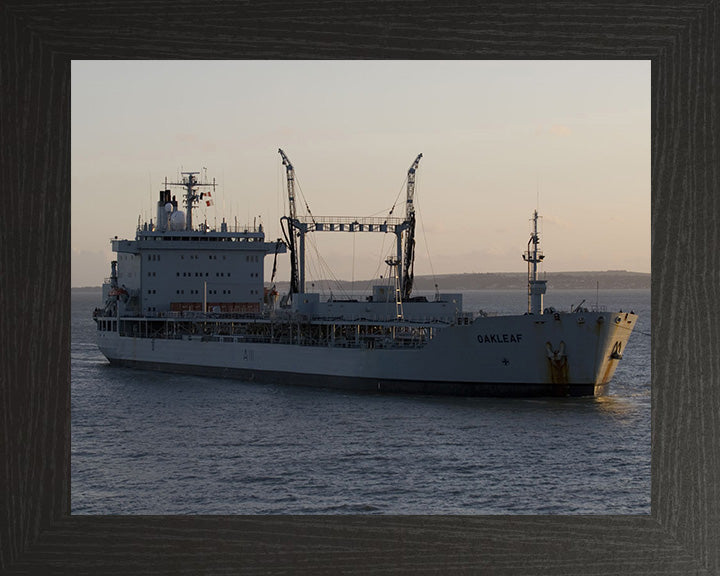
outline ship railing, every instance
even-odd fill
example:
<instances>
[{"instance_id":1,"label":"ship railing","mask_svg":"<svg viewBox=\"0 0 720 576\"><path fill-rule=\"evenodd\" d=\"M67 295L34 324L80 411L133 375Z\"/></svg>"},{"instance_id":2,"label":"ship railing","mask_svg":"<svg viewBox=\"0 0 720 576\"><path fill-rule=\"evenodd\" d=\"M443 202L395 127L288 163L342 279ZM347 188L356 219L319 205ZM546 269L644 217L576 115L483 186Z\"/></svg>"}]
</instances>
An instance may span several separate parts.
<instances>
[{"instance_id":1,"label":"ship railing","mask_svg":"<svg viewBox=\"0 0 720 576\"><path fill-rule=\"evenodd\" d=\"M377 324L387 326L397 326L401 327L410 325L419 327L426 326L447 326L456 322L455 318L451 316L443 317L418 317L404 318L400 320L394 317L385 315L381 316L374 315L372 316L354 316L350 317L340 316L331 316L313 317L313 321L325 323L349 324L360 324L364 325L371 324Z\"/></svg>"},{"instance_id":2,"label":"ship railing","mask_svg":"<svg viewBox=\"0 0 720 576\"><path fill-rule=\"evenodd\" d=\"M204 223L200 223L191 231L196 232L227 232L249 234L264 234L264 229L262 225L234 224L225 223L225 229L221 226L211 226ZM186 230L158 230L153 224L152 228L148 222L144 222L136 227L136 232L144 233L150 233L154 236L167 232L183 232ZM111 240L117 240L117 238L111 238Z\"/></svg>"},{"instance_id":3,"label":"ship railing","mask_svg":"<svg viewBox=\"0 0 720 576\"><path fill-rule=\"evenodd\" d=\"M140 319L121 321L119 332L121 336L130 336L143 339L196 340L207 342L234 343L260 343L291 344L310 347L330 347L360 349L367 348L390 349L417 349L426 346L432 338L431 332L414 332L391 335L387 334L363 334L359 338L337 337L333 338L292 331L280 333L274 333L270 325L265 326L259 333L226 331L196 331L197 325L178 325L170 330L167 323L158 326L156 322L149 325Z\"/></svg>"},{"instance_id":4,"label":"ship railing","mask_svg":"<svg viewBox=\"0 0 720 576\"><path fill-rule=\"evenodd\" d=\"M225 320L248 319L260 319L267 318L267 316L263 314L248 313L220 312L212 312L204 313L201 311L195 311L187 310L185 311L177 311L169 313L178 316L171 316L174 317L192 320Z\"/></svg>"}]
</instances>

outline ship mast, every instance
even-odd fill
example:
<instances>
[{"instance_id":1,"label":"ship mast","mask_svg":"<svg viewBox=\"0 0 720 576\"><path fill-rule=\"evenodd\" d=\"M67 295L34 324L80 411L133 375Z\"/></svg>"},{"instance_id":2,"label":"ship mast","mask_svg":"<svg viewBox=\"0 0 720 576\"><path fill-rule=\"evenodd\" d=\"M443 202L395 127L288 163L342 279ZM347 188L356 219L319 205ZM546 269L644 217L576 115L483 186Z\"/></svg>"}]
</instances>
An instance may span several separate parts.
<instances>
[{"instance_id":1,"label":"ship mast","mask_svg":"<svg viewBox=\"0 0 720 576\"><path fill-rule=\"evenodd\" d=\"M185 189L186 226L186 230L193 231L193 223L192 212L195 205L203 196L203 193L197 194L198 188L202 186L212 186L214 192L216 184L214 178L212 183L199 183L196 176L200 172L182 172L182 182L170 183L166 183L166 185L181 186Z\"/></svg>"},{"instance_id":2,"label":"ship mast","mask_svg":"<svg viewBox=\"0 0 720 576\"><path fill-rule=\"evenodd\" d=\"M422 154L421 152L408 170L407 185L406 215L405 222L407 229L405 235L405 243L403 252L401 296L403 300L408 300L411 294L414 278L415 218L414 198L415 186L415 176Z\"/></svg>"},{"instance_id":3,"label":"ship mast","mask_svg":"<svg viewBox=\"0 0 720 576\"><path fill-rule=\"evenodd\" d=\"M543 314L543 296L546 291L546 280L538 280L538 265L545 258L539 247L538 220L538 211L535 209L532 219L532 231L528 244L527 251L523 254L523 258L528 264L528 313L533 314Z\"/></svg>"}]
</instances>

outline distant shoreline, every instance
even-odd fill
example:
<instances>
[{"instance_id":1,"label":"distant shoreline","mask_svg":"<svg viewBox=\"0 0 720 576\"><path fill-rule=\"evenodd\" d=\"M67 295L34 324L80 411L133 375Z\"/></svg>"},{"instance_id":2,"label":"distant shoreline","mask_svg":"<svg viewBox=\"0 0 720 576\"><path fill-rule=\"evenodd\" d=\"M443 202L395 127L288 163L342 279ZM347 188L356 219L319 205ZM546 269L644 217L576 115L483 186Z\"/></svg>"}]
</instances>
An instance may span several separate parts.
<instances>
[{"instance_id":1,"label":"distant shoreline","mask_svg":"<svg viewBox=\"0 0 720 576\"><path fill-rule=\"evenodd\" d=\"M577 289L651 289L651 274L625 271L625 270L603 271L558 272L540 276L547 280L548 290ZM433 291L436 283L441 292L469 290L510 290L527 288L527 273L476 273L446 274L433 276L415 276L413 289L420 291ZM363 289L377 280L357 280L353 283L347 280L338 282L343 290L350 291L353 285L356 289ZM96 292L101 290L101 286L72 287L72 292ZM288 282L279 282L275 284L280 291L287 290ZM318 286L326 286L328 281L317 281ZM330 285L337 286L338 281L331 281ZM311 284L307 284L308 292Z\"/></svg>"}]
</instances>

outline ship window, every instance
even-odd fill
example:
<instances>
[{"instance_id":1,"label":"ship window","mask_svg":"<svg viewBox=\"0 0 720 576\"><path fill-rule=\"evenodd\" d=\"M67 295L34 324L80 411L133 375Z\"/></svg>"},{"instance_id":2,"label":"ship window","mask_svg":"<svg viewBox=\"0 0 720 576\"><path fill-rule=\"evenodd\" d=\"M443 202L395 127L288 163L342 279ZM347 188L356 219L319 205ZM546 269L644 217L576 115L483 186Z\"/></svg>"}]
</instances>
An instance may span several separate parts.
<instances>
[{"instance_id":1,"label":"ship window","mask_svg":"<svg viewBox=\"0 0 720 576\"><path fill-rule=\"evenodd\" d=\"M176 276L178 276L179 278L180 273L178 272L176 272Z\"/></svg>"},{"instance_id":2,"label":"ship window","mask_svg":"<svg viewBox=\"0 0 720 576\"><path fill-rule=\"evenodd\" d=\"M231 275L231 273L228 273L228 277L232 276Z\"/></svg>"},{"instance_id":3,"label":"ship window","mask_svg":"<svg viewBox=\"0 0 720 576\"><path fill-rule=\"evenodd\" d=\"M184 255L181 255L181 259L184 259Z\"/></svg>"}]
</instances>

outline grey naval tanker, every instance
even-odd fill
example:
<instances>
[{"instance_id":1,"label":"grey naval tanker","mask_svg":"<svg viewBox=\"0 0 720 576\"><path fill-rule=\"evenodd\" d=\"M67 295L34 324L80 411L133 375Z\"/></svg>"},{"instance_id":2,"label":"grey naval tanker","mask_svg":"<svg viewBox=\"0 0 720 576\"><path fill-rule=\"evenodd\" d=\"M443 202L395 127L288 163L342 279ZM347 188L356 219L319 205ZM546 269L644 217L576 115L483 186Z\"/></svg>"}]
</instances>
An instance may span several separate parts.
<instances>
[{"instance_id":1,"label":"grey naval tanker","mask_svg":"<svg viewBox=\"0 0 720 576\"><path fill-rule=\"evenodd\" d=\"M112 238L112 250L118 255L103 286L103 305L93 312L100 350L112 365L200 375L235 378L243 381L303 385L374 392L478 396L589 396L605 394L635 325L637 315L579 306L566 312L542 306L547 280L540 279L539 266L544 257L540 247L537 210L532 214L530 238L523 256L528 268L528 312L516 315L493 315L463 311L462 294L435 292L434 297L413 296L415 233L415 177L422 154L418 155L407 173L404 217L365 218L297 216L295 169L283 151L279 150L287 177L288 213L280 219L284 238L266 242L262 224L240 227L223 222L218 229L193 220L193 210L212 202L215 185L197 172L184 172L160 191L155 222L138 223L135 240ZM363 300L327 298L305 289L305 245L307 234L324 232L374 232L394 235L393 254L386 259L388 273ZM289 290L281 296L264 282L264 259L273 258L273 281L279 254L290 260ZM172 193L172 187L182 190L181 204Z\"/></svg>"}]
</instances>

